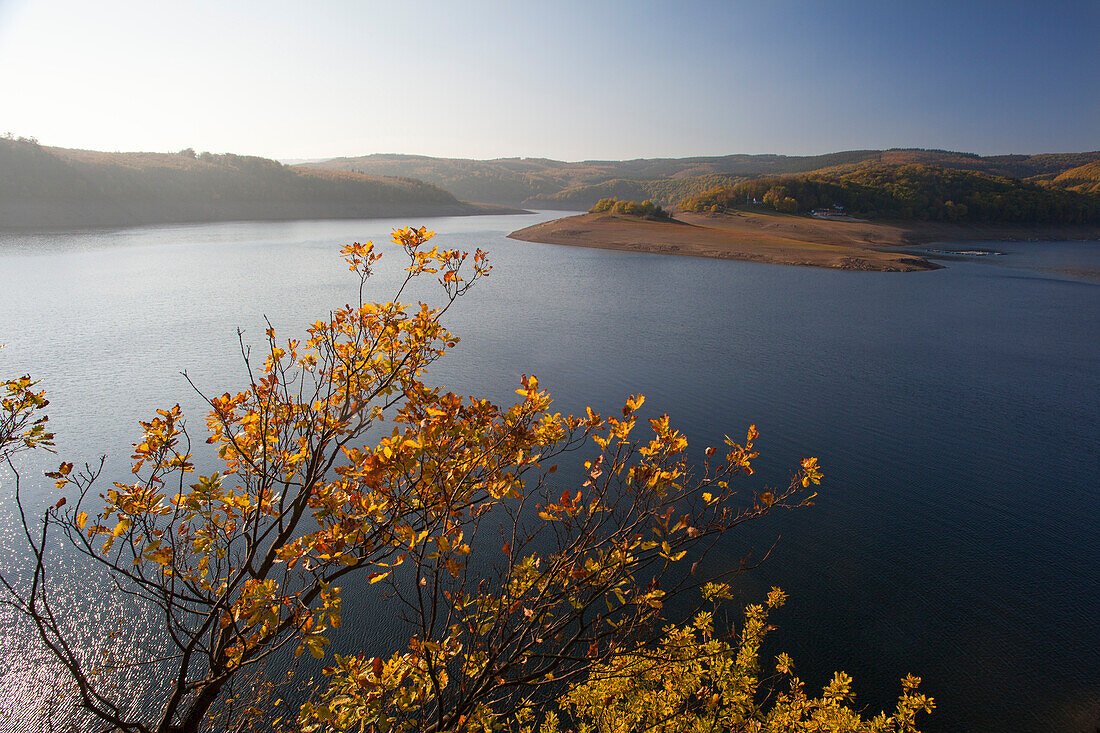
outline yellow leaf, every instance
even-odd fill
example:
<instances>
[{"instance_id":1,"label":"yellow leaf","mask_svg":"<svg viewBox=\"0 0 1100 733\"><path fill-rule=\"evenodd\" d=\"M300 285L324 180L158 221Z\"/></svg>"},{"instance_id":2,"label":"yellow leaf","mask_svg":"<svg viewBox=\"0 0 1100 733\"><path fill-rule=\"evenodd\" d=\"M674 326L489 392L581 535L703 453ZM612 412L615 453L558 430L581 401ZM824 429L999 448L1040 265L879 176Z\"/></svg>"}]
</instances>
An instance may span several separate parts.
<instances>
[{"instance_id":1,"label":"yellow leaf","mask_svg":"<svg viewBox=\"0 0 1100 733\"><path fill-rule=\"evenodd\" d=\"M88 517L87 513L82 511L78 515L76 519L76 526L81 530L85 527Z\"/></svg>"}]
</instances>

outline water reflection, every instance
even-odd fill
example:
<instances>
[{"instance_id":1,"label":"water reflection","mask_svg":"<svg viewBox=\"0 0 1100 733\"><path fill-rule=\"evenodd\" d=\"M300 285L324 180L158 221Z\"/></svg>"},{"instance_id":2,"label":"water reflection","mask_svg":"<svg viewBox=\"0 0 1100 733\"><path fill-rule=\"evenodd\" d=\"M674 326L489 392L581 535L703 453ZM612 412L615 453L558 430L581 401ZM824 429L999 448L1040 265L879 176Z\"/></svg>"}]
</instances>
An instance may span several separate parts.
<instances>
[{"instance_id":1,"label":"water reflection","mask_svg":"<svg viewBox=\"0 0 1100 733\"><path fill-rule=\"evenodd\" d=\"M792 594L767 653L789 650L811 687L840 667L855 676L859 702L877 710L894 704L898 678L909 672L921 675L940 706L926 730L1084 730L1100 716L1100 655L1095 654L1100 578L1096 446L1100 437L1100 290L1100 244L1010 242L938 245L943 250L996 249L1003 257L954 257L946 270L912 275L844 272L556 247L506 240L504 234L556 214L424 221L234 223L0 237L0 374L32 373L45 379L61 456L81 460L108 453L108 475L123 475L137 420L178 401L201 434L201 403L179 374L183 369L210 394L237 389L244 377L236 347L236 326L252 341L263 333L264 314L288 337L357 293L335 251L348 240L386 241L391 226L423 223L439 232L442 246L489 249L495 273L456 308L446 324L464 340L433 377L460 392L507 402L521 373L536 373L564 411L617 410L626 394L644 392L651 413L666 411L699 448L756 423L761 427L759 475L780 484L803 455L818 456L827 476L816 508L770 520L730 540L721 559L730 563L781 540L766 565L741 584L746 601L776 583ZM14 631L4 636L6 730L26 730L54 682L29 652L34 641ZM340 648L401 644L398 635L379 635L370 599L352 594ZM112 617L102 595L76 597L77 623L96 629ZM372 294L389 296L399 263L383 260ZM27 455L21 462L25 477L38 475L58 459ZM52 498L45 483L30 496L43 504ZM14 564L19 542L5 556L5 570Z\"/></svg>"}]
</instances>

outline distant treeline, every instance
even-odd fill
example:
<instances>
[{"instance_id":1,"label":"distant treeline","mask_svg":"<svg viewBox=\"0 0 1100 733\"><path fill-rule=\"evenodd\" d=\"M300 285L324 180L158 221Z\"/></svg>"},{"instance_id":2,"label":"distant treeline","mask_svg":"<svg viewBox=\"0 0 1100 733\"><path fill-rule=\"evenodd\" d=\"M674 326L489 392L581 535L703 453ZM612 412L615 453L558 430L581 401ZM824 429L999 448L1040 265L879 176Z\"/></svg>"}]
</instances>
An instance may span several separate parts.
<instances>
[{"instance_id":1,"label":"distant treeline","mask_svg":"<svg viewBox=\"0 0 1100 733\"><path fill-rule=\"evenodd\" d=\"M489 160L454 159L388 154L334 159L302 165L306 167L381 175L410 176L442 187L464 200L536 207L585 210L601 198L648 199L667 206L717 186L730 186L743 179L821 172L858 164L925 165L1023 179L1058 188L1074 187L1062 175L1100 161L1100 152L988 156L941 150L895 149L846 151L815 156L751 155L571 162L539 158L505 158Z\"/></svg>"},{"instance_id":2,"label":"distant treeline","mask_svg":"<svg viewBox=\"0 0 1100 733\"><path fill-rule=\"evenodd\" d=\"M58 226L111 226L148 223L259 219L333 218L474 213L478 211L436 186L408 178L389 178L290 167L259 157L181 151L177 154L135 153L107 153L42 147L33 139L0 138L0 228L24 228Z\"/></svg>"},{"instance_id":3,"label":"distant treeline","mask_svg":"<svg viewBox=\"0 0 1100 733\"><path fill-rule=\"evenodd\" d=\"M588 207L593 199L600 200L606 198L626 200L651 200L666 206L672 206L687 198L721 186L728 186L745 179L739 176L724 174L706 174L708 175L679 178L665 178L648 180L614 179L605 182L571 187L551 196L531 197L524 204L536 208L559 208L582 209Z\"/></svg>"},{"instance_id":4,"label":"distant treeline","mask_svg":"<svg viewBox=\"0 0 1100 733\"><path fill-rule=\"evenodd\" d=\"M919 164L888 165L876 163L851 166L807 175L760 178L715 188L680 202L680 208L690 211L713 211L743 206L755 202L779 211L793 213L840 205L850 214L858 218L1024 224L1100 224L1100 196L1062 188L1040 182L1030 182L972 171Z\"/></svg>"}]
</instances>

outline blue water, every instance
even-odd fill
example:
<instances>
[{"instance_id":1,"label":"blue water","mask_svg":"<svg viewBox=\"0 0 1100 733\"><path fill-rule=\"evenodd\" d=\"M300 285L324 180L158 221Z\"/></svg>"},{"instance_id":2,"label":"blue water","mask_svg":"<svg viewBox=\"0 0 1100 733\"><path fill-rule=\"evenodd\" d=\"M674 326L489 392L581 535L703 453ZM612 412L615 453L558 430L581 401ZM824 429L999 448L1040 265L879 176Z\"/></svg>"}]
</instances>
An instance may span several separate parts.
<instances>
[{"instance_id":1,"label":"blue water","mask_svg":"<svg viewBox=\"0 0 1100 733\"><path fill-rule=\"evenodd\" d=\"M757 477L782 485L802 456L817 455L826 475L816 507L774 517L728 539L719 561L729 563L777 545L762 567L743 578L738 590L753 602L772 584L792 595L765 652L788 651L812 690L840 668L855 676L858 702L870 711L891 707L905 673L919 674L939 708L923 728L929 731L1087 731L1100 725L1100 307L1100 243L960 243L936 249L990 249L1005 254L985 257L935 255L948 269L910 274L849 272L548 246L507 240L507 232L556 215L394 221L232 223L0 236L0 375L31 373L45 380L61 454L69 459L109 455L108 469L121 475L138 420L178 400L199 430L202 405L179 373L184 370L209 394L238 389L243 382L235 329L252 339L263 334L263 315L288 336L356 296L356 286L336 252L350 240L386 241L391 226L422 223L438 231L441 245L490 250L494 274L458 304L446 323L463 341L434 375L454 390L508 401L521 373L536 373L564 410L617 410L627 394L643 392L650 415L665 411L699 448L756 423L761 432ZM26 721L44 676L11 660L27 639L6 636L3 705ZM377 298L390 296L398 262L392 257L373 282ZM23 455L24 477L33 476L57 459ZM366 628L351 617L341 631L347 649Z\"/></svg>"}]
</instances>

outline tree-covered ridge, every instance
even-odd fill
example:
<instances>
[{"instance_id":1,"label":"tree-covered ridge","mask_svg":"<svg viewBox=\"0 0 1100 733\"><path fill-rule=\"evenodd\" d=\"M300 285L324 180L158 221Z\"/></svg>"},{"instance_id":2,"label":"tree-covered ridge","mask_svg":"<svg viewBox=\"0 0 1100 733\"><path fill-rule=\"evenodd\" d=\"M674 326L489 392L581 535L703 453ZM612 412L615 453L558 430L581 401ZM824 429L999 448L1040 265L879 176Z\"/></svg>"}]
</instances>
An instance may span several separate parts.
<instances>
[{"instance_id":1,"label":"tree-covered ridge","mask_svg":"<svg viewBox=\"0 0 1100 733\"><path fill-rule=\"evenodd\" d=\"M712 190L681 202L680 207L689 211L717 211L756 202L783 212L793 213L840 205L849 214L859 218L990 223L1043 224L1092 224L1100 222L1100 196L984 173L919 164L889 164L874 163L845 167L799 176L759 178Z\"/></svg>"},{"instance_id":2,"label":"tree-covered ridge","mask_svg":"<svg viewBox=\"0 0 1100 733\"><path fill-rule=\"evenodd\" d=\"M464 200L567 209L586 209L601 198L652 199L666 205L719 185L732 185L733 179L806 173L855 164L919 164L1019 178L1054 177L1071 169L1100 159L1100 151L1062 154L980 156L976 154L938 150L894 149L847 151L814 156L756 155L733 155L701 157L569 162L540 158L505 158L490 160L453 159L391 154L341 158L306 164L302 167L351 171L365 174L410 176L438 185ZM692 179L704 180L708 176L722 176L692 191L676 187L693 185L680 182Z\"/></svg>"},{"instance_id":3,"label":"tree-covered ridge","mask_svg":"<svg viewBox=\"0 0 1100 733\"><path fill-rule=\"evenodd\" d=\"M600 177L600 171L577 166L566 170L567 164L540 159L506 159L489 161L437 158L422 156L381 154L352 158L341 158L298 166L302 168L345 171L368 175L409 176L432 183L452 192L462 200L515 204L521 203L529 197L541 195L551 195L572 184L575 180L589 176Z\"/></svg>"},{"instance_id":4,"label":"tree-covered ridge","mask_svg":"<svg viewBox=\"0 0 1100 733\"><path fill-rule=\"evenodd\" d=\"M1058 175L1051 180L1051 185L1056 186L1084 193L1100 194L1100 161L1093 161L1087 164L1066 171Z\"/></svg>"},{"instance_id":5,"label":"tree-covered ridge","mask_svg":"<svg viewBox=\"0 0 1100 733\"><path fill-rule=\"evenodd\" d=\"M592 205L591 201L606 198L629 200L652 200L664 206L671 206L686 198L702 193L716 187L731 185L745 179L741 176L713 173L700 176L638 180L630 179L614 179L600 183L574 186L547 197L535 197L527 200L526 205L536 207L583 209Z\"/></svg>"},{"instance_id":6,"label":"tree-covered ridge","mask_svg":"<svg viewBox=\"0 0 1100 733\"><path fill-rule=\"evenodd\" d=\"M712 175L735 177L798 172L861 161L876 155L877 151L851 151L818 156L738 155L668 159L664 158L621 161L597 160L569 162L540 158L506 158L487 160L436 158L425 156L381 154L336 159L305 164L301 167L351 171L364 174L410 176L441 186L464 200L568 208L586 208L609 194L630 198L660 198L658 182L664 179L684 179ZM598 186L618 180L622 186L635 181L644 191L582 191L586 186ZM671 192L668 204L693 192L692 191Z\"/></svg>"},{"instance_id":7,"label":"tree-covered ridge","mask_svg":"<svg viewBox=\"0 0 1100 733\"><path fill-rule=\"evenodd\" d=\"M0 139L0 227L112 225L183 221L375 216L389 214L469 213L475 210L438 187L416 180L287 167L271 159L229 154L196 153L189 149L176 154L140 153L110 153L42 147L30 139Z\"/></svg>"},{"instance_id":8,"label":"tree-covered ridge","mask_svg":"<svg viewBox=\"0 0 1100 733\"><path fill-rule=\"evenodd\" d=\"M877 162L889 164L921 164L961 170L968 170L1016 178L1028 178L1059 173L1082 164L1100 159L1100 151L1073 153L1046 153L1031 155L1006 155L982 156L971 153L937 150L911 149L892 149L883 151L878 157L869 159L864 162Z\"/></svg>"}]
</instances>

